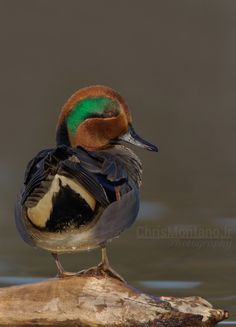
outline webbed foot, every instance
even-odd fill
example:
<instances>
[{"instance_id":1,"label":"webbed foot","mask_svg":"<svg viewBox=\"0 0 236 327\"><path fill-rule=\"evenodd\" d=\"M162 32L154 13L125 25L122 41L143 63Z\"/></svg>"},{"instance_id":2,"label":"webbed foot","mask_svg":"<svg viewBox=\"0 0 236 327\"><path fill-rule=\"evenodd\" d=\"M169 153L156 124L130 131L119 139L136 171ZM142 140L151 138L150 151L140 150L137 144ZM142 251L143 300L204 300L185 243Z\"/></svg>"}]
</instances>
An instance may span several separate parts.
<instances>
[{"instance_id":1,"label":"webbed foot","mask_svg":"<svg viewBox=\"0 0 236 327\"><path fill-rule=\"evenodd\" d=\"M125 279L111 267L109 262L106 249L106 245L104 244L101 246L102 250L102 259L101 263L94 267L92 267L88 269L83 270L77 273L77 275L84 275L103 276L107 276L118 279L120 281L124 283L126 283Z\"/></svg>"},{"instance_id":2,"label":"webbed foot","mask_svg":"<svg viewBox=\"0 0 236 327\"><path fill-rule=\"evenodd\" d=\"M77 275L77 273L71 272L69 272L65 271L59 259L58 254L54 253L52 253L52 255L55 261L57 268L58 272L56 276L56 277L61 278L65 278L72 277Z\"/></svg>"},{"instance_id":3,"label":"webbed foot","mask_svg":"<svg viewBox=\"0 0 236 327\"><path fill-rule=\"evenodd\" d=\"M109 265L105 264L102 262L96 266L80 271L77 274L77 276L85 275L90 276L108 276L117 279L122 282L125 283L126 283L125 279L118 273Z\"/></svg>"},{"instance_id":4,"label":"webbed foot","mask_svg":"<svg viewBox=\"0 0 236 327\"><path fill-rule=\"evenodd\" d=\"M75 272L71 272L63 271L61 272L60 270L56 276L56 277L61 278L68 278L70 277L77 276L77 273Z\"/></svg>"}]
</instances>

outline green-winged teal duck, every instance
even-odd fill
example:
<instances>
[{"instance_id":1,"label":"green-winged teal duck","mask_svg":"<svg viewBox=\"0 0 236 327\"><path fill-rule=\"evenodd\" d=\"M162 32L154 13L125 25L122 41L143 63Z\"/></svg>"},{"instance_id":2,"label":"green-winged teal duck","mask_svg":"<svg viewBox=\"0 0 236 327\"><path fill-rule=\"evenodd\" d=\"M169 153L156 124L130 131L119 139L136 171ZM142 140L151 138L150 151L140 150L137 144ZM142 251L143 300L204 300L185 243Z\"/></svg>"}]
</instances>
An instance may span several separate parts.
<instances>
[{"instance_id":1,"label":"green-winged teal duck","mask_svg":"<svg viewBox=\"0 0 236 327\"><path fill-rule=\"evenodd\" d=\"M18 196L16 206L16 224L23 239L30 245L44 249L52 253L55 259L60 277L70 275L70 273L65 272L58 258L58 254L87 250L102 247L102 261L95 269L113 276L122 279L110 266L106 254L106 245L108 241L118 236L135 221L139 208L139 189L141 182L142 167L139 159L127 146L120 144L124 142L133 144L151 151L158 151L157 147L144 140L136 134L132 126L131 115L123 98L113 89L103 86L90 86L79 90L71 96L62 109L58 122L56 135L57 147L40 151L29 163L26 170L23 188Z\"/></svg>"}]
</instances>

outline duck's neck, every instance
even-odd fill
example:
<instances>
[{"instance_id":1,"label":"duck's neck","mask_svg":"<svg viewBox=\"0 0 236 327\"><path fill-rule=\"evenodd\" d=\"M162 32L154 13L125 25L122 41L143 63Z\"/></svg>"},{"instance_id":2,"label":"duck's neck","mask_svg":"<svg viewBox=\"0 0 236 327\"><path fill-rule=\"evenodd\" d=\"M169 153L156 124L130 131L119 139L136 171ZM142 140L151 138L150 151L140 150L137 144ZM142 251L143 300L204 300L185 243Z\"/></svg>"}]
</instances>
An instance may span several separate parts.
<instances>
[{"instance_id":1,"label":"duck's neck","mask_svg":"<svg viewBox=\"0 0 236 327\"><path fill-rule=\"evenodd\" d=\"M69 139L68 131L67 128L65 120L59 125L56 134L56 141L57 145L64 145L71 146Z\"/></svg>"}]
</instances>

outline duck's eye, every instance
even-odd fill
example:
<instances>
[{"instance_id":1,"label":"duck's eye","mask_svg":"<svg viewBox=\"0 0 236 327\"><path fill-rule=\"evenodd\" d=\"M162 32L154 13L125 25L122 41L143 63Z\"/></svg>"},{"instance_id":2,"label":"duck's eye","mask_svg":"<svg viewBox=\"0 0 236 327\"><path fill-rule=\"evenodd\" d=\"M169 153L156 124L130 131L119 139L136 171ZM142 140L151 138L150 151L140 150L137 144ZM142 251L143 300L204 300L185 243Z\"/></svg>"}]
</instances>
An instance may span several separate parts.
<instances>
[{"instance_id":1,"label":"duck's eye","mask_svg":"<svg viewBox=\"0 0 236 327\"><path fill-rule=\"evenodd\" d=\"M104 114L105 117L110 117L114 116L114 113L110 111L105 113Z\"/></svg>"},{"instance_id":2,"label":"duck's eye","mask_svg":"<svg viewBox=\"0 0 236 327\"><path fill-rule=\"evenodd\" d=\"M97 118L108 118L115 117L119 115L119 109L117 108L106 108L103 112L99 113L98 112L89 114L86 118L86 119Z\"/></svg>"},{"instance_id":3,"label":"duck's eye","mask_svg":"<svg viewBox=\"0 0 236 327\"><path fill-rule=\"evenodd\" d=\"M109 117L114 117L118 116L119 112L119 109L116 107L112 107L114 108L106 108L103 112L103 116L104 118Z\"/></svg>"}]
</instances>

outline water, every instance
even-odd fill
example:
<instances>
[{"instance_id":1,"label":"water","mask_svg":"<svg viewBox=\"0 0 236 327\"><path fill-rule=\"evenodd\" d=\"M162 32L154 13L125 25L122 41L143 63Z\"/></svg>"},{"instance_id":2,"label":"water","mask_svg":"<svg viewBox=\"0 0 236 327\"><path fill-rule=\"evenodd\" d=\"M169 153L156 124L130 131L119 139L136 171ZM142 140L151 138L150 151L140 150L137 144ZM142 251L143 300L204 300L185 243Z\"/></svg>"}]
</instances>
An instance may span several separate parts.
<instances>
[{"instance_id":1,"label":"water","mask_svg":"<svg viewBox=\"0 0 236 327\"><path fill-rule=\"evenodd\" d=\"M159 295L186 296L197 295L205 298L216 307L225 308L231 312L230 320L236 319L235 305L236 295L234 286L235 280L235 274L229 273L235 271L235 263L232 259L235 249L234 239L235 235L230 224L221 225L221 218L208 218L209 210L205 211L206 215L203 224L193 224L197 219L191 218L192 225L187 224L183 218L184 214L182 210L171 210L156 202L144 202L138 219L135 225L118 239L110 243L109 250L109 255L114 268L132 285L150 294ZM57 273L52 257L43 251L37 250L29 247L22 242L16 233L13 223L5 225L5 232L2 239L5 245L0 250L0 286L36 282L53 276ZM76 271L96 264L100 258L99 250L88 252L62 256L63 263L68 270ZM212 230L216 234L209 234ZM182 220L182 224L176 223ZM9 230L6 225L10 225Z\"/></svg>"},{"instance_id":2,"label":"water","mask_svg":"<svg viewBox=\"0 0 236 327\"><path fill-rule=\"evenodd\" d=\"M0 11L0 30L1 50L0 71L1 145L0 170L0 286L39 281L56 275L55 264L48 253L30 248L20 239L14 224L14 200L22 182L24 169L28 160L43 148L54 146L55 125L60 108L73 91L82 86L99 83L112 86L122 93L132 109L135 128L140 135L160 145L160 154L134 149L142 160L144 168L142 191L142 203L139 219L133 227L109 245L109 255L113 266L129 283L146 292L157 295L189 296L196 295L204 297L216 307L230 310L230 320L223 325L234 325L236 320L236 263L235 259L236 213L235 189L236 181L235 78L236 38L235 17L236 3L231 1L188 1L184 0L174 1L133 1L133 6L121 1L111 3L107 1L96 2L92 1L80 2L72 0L68 4L61 0L33 2L29 0L22 0L19 4L15 1L5 2ZM79 270L96 264L100 259L100 252L96 250L86 253L62 256L63 265L69 270Z\"/></svg>"}]
</instances>

